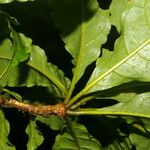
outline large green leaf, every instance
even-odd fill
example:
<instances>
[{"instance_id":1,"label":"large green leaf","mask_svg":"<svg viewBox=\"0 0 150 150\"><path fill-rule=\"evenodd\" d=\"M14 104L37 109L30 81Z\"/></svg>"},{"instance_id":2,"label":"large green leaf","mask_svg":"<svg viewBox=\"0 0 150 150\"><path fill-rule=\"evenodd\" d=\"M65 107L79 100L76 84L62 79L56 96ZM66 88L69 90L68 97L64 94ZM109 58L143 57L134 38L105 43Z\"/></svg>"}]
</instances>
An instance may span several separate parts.
<instances>
[{"instance_id":1,"label":"large green leaf","mask_svg":"<svg viewBox=\"0 0 150 150\"><path fill-rule=\"evenodd\" d=\"M50 63L47 63L47 58L44 51L39 47L37 46L32 45L32 41L28 38L23 35L24 34L19 34L26 47L30 50L30 57L28 61L23 63L16 66L14 66L14 65L9 68L8 69L5 75L0 81L0 84L2 87L7 86L26 86L30 87L35 85L42 86L48 86L53 87L54 90L55 88L55 91L59 91L59 89L64 93L66 93L66 90L69 83L68 79L64 77L64 73L60 70L54 65ZM13 49L13 45L11 41L12 40L7 39L3 41L3 42L0 46L0 52L1 50L0 57L0 63L2 64L0 67L0 72L7 68L7 67L11 60L11 57ZM19 47L19 40L18 43L18 48L22 48L23 47Z\"/></svg>"},{"instance_id":2,"label":"large green leaf","mask_svg":"<svg viewBox=\"0 0 150 150\"><path fill-rule=\"evenodd\" d=\"M128 4L126 8L123 12L121 16L121 34L120 36L115 43L114 51L112 52L109 51L103 48L102 55L96 62L96 67L92 75L84 89L78 94L72 100L69 105L77 100L78 98L86 93L107 89L121 84L124 83L134 81L150 81L150 27L149 29L150 22L148 17L146 17L150 15L149 7L150 9L150 2L148 1L136 1L132 2L128 2Z\"/></svg>"},{"instance_id":3,"label":"large green leaf","mask_svg":"<svg viewBox=\"0 0 150 150\"><path fill-rule=\"evenodd\" d=\"M70 127L66 129L65 129L64 133L57 135L54 146L53 145L53 150L78 150L76 149L81 150L100 150L101 148L101 146L99 142L93 137L89 134L86 128L82 125L75 123L71 123Z\"/></svg>"},{"instance_id":4,"label":"large green leaf","mask_svg":"<svg viewBox=\"0 0 150 150\"><path fill-rule=\"evenodd\" d=\"M11 144L10 144L8 140L9 128L9 124L4 115L1 109L0 111L0 149L3 150L7 150L5 149L10 150L15 150L15 147Z\"/></svg>"},{"instance_id":5,"label":"large green leaf","mask_svg":"<svg viewBox=\"0 0 150 150\"><path fill-rule=\"evenodd\" d=\"M120 37L115 44L114 52L108 52L105 50L103 50L103 55L102 57L98 59L97 64L92 76L87 85L88 86L97 79L97 84L92 87L89 92L94 91L97 89L104 89L121 84L122 83L131 81L135 80L144 81L150 81L150 62L149 64L150 58L150 44L148 43L143 46L137 53L134 53L140 45L144 43L146 40L150 39L150 29L149 27L150 23L146 17L150 15L150 11L148 11L148 8L150 8L150 3L147 1L143 2L145 1L136 2L136 1L133 3L129 3L126 12L123 13L122 18L122 32ZM118 66L118 68L113 69L114 66L118 64L123 60L125 60L128 56L128 59ZM102 75L109 71L107 70L111 70L111 72L105 76Z\"/></svg>"},{"instance_id":6,"label":"large green leaf","mask_svg":"<svg viewBox=\"0 0 150 150\"><path fill-rule=\"evenodd\" d=\"M83 74L87 66L89 65L97 59L100 54L100 46L106 41L108 32L110 31L109 13L101 10L98 6L98 4L96 0L76 0L72 1L68 0L49 0L52 8L56 25L60 31L61 32L61 36L65 44L66 49L73 57L73 63L75 67L74 66L73 73L73 78L71 86L69 91L68 96L66 101L68 101L77 82Z\"/></svg>"},{"instance_id":7,"label":"large green leaf","mask_svg":"<svg viewBox=\"0 0 150 150\"><path fill-rule=\"evenodd\" d=\"M35 121L30 121L26 129L26 133L28 134L29 139L27 145L27 149L30 150L34 150L39 147L42 143L43 141L43 137L38 129L38 128Z\"/></svg>"}]
</instances>

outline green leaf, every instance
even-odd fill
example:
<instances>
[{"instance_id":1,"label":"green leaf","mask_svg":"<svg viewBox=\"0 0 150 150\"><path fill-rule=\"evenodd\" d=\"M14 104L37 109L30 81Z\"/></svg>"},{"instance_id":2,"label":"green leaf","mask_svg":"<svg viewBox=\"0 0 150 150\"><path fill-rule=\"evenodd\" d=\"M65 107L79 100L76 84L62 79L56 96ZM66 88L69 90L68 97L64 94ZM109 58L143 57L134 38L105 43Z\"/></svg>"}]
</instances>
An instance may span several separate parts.
<instances>
[{"instance_id":1,"label":"green leaf","mask_svg":"<svg viewBox=\"0 0 150 150\"><path fill-rule=\"evenodd\" d=\"M68 101L75 87L75 85L80 78L83 74L87 66L89 65L97 59L100 54L100 46L106 41L108 32L110 31L109 13L101 10L98 6L98 4L96 0L77 0L73 1L67 0L49 0L52 8L56 25L61 32L61 36L65 44L65 47L68 52L73 56L73 63L75 67L74 66L73 73L73 78L69 92L66 101Z\"/></svg>"},{"instance_id":2,"label":"green leaf","mask_svg":"<svg viewBox=\"0 0 150 150\"><path fill-rule=\"evenodd\" d=\"M76 149L81 150L100 150L101 148L101 146L99 142L93 137L89 134L86 128L82 125L75 123L71 123L70 128L69 126L69 130L68 127L65 132L61 134L57 135L55 142L55 144L53 146L53 150L78 150Z\"/></svg>"},{"instance_id":3,"label":"green leaf","mask_svg":"<svg viewBox=\"0 0 150 150\"><path fill-rule=\"evenodd\" d=\"M31 40L28 39L22 34L21 33L19 34L12 29L12 31L10 35L10 36L13 40L12 45L13 43L12 48L13 53L12 60L12 64L10 65L15 65L15 66L21 62L26 61L29 56L30 49L29 45L31 44Z\"/></svg>"},{"instance_id":4,"label":"green leaf","mask_svg":"<svg viewBox=\"0 0 150 150\"><path fill-rule=\"evenodd\" d=\"M150 5L149 1L144 2L147 4L143 5L144 1L137 1L129 3L128 4L126 8L123 12L121 16L121 32L120 36L115 43L114 51L112 52L109 51L105 49L102 50L102 56L98 59L96 63L96 67L91 76L87 84L83 90L74 97L68 105L70 105L79 99L82 95L96 91L107 89L112 87L117 86L123 83L134 81L150 81L150 62L149 64L150 58L150 27L149 29L150 22L148 18L146 17L150 15L150 13L149 9Z\"/></svg>"},{"instance_id":5,"label":"green leaf","mask_svg":"<svg viewBox=\"0 0 150 150\"><path fill-rule=\"evenodd\" d=\"M112 143L111 143L107 146L101 149L104 150L131 150L132 148L132 146L128 137L121 137L123 138L117 139L117 138L112 141Z\"/></svg>"},{"instance_id":6,"label":"green leaf","mask_svg":"<svg viewBox=\"0 0 150 150\"><path fill-rule=\"evenodd\" d=\"M146 149L149 150L150 148L150 137L146 137L139 134L132 133L130 136L131 141L134 146L135 144L136 150L142 150Z\"/></svg>"},{"instance_id":7,"label":"green leaf","mask_svg":"<svg viewBox=\"0 0 150 150\"><path fill-rule=\"evenodd\" d=\"M42 86L49 86L54 88L57 93L60 93L60 89L64 95L69 84L69 80L63 76L65 74L54 65L50 63L47 63L47 58L44 51L39 47L37 46L32 45L32 41L28 38L23 35L24 34L19 34L24 42L26 48L30 50L30 57L28 61L20 64L16 66L11 66L7 71L5 75L0 81L0 84L2 87L7 86L14 86L12 87L21 86L26 86L30 87L35 85ZM0 67L0 72L1 72L6 68L10 62L11 57L13 49L12 47L13 47L11 40L7 39L0 45L0 52L1 50L0 57L0 63L2 64ZM18 49L19 47L19 40L18 42Z\"/></svg>"},{"instance_id":8,"label":"green leaf","mask_svg":"<svg viewBox=\"0 0 150 150\"><path fill-rule=\"evenodd\" d=\"M109 8L110 18L112 24L116 26L118 31L119 31L119 33L121 32L122 20L121 22L122 18L122 15L126 8L129 3L129 0L112 0L111 4Z\"/></svg>"},{"instance_id":9,"label":"green leaf","mask_svg":"<svg viewBox=\"0 0 150 150\"><path fill-rule=\"evenodd\" d=\"M47 63L47 58L44 51L40 48L37 46L33 46L30 48L32 48L30 52L31 52L30 58L28 62L28 65L33 69L44 75L46 77L51 81L66 94L67 87L68 85L67 86L68 82L68 79L64 77L64 73L60 70L59 71L58 67L50 63Z\"/></svg>"},{"instance_id":10,"label":"green leaf","mask_svg":"<svg viewBox=\"0 0 150 150\"><path fill-rule=\"evenodd\" d=\"M140 150L144 149L142 150L146 149L150 149L150 134L147 130L146 127L145 129L143 124L142 126L136 123L135 123L131 125L133 126L131 129L129 136L131 142L136 148L136 150ZM143 120L149 124L150 120L148 119L141 119ZM150 126L147 127L150 129Z\"/></svg>"},{"instance_id":11,"label":"green leaf","mask_svg":"<svg viewBox=\"0 0 150 150\"><path fill-rule=\"evenodd\" d=\"M9 3L17 0L0 0L0 4L4 4ZM23 2L32 1L34 0L18 0L16 1Z\"/></svg>"},{"instance_id":12,"label":"green leaf","mask_svg":"<svg viewBox=\"0 0 150 150\"><path fill-rule=\"evenodd\" d=\"M10 43L11 40L10 39L8 43L8 40L4 41L5 42L1 45L0 46L0 50L2 53L0 57L1 60L0 61L2 64L1 68L0 81L6 73L7 73L8 69L12 69L12 66L15 66L19 64L19 63L24 61L27 60L27 59L29 55L29 50L26 43L28 42L24 40L23 41L24 37L22 34L19 34L12 30L11 35L11 39L12 37L13 41L14 42ZM10 48L12 49L10 53L10 50L6 51L8 49ZM6 54L9 53L7 58L4 56L8 55ZM8 63L8 59L10 59L9 61Z\"/></svg>"},{"instance_id":13,"label":"green leaf","mask_svg":"<svg viewBox=\"0 0 150 150\"><path fill-rule=\"evenodd\" d=\"M36 122L31 120L28 125L26 129L26 133L28 134L29 139L27 145L27 149L30 150L34 150L39 147L42 143L43 141L43 137L38 129L37 124L36 126Z\"/></svg>"},{"instance_id":14,"label":"green leaf","mask_svg":"<svg viewBox=\"0 0 150 150\"><path fill-rule=\"evenodd\" d=\"M130 95L126 95L126 97L125 101L121 101L120 99L120 103L114 104L114 105L102 108L83 108L79 109L72 113L80 115L84 114L95 115L109 115L126 116L132 116L137 117L150 118L150 108L149 110L150 104L150 100L149 102L150 96L150 92L144 92L146 93L133 94L132 92L132 96ZM101 99L104 100L106 99Z\"/></svg>"},{"instance_id":15,"label":"green leaf","mask_svg":"<svg viewBox=\"0 0 150 150\"><path fill-rule=\"evenodd\" d=\"M17 93L13 91L11 91L7 89L4 88L1 90L11 95L15 98L20 101L22 101L22 99L21 95L20 95Z\"/></svg>"},{"instance_id":16,"label":"green leaf","mask_svg":"<svg viewBox=\"0 0 150 150\"><path fill-rule=\"evenodd\" d=\"M0 126L0 140L1 138L0 143L0 149L3 150L7 150L5 149L10 150L15 150L15 147L8 141L8 137L9 131L10 130L8 121L6 120L4 115L1 109L0 112L0 123L1 121Z\"/></svg>"},{"instance_id":17,"label":"green leaf","mask_svg":"<svg viewBox=\"0 0 150 150\"><path fill-rule=\"evenodd\" d=\"M150 67L150 54L149 50L150 46L150 28L149 29L150 22L146 17L150 15L150 11L148 11L148 8L150 8L150 4L147 0L144 4L144 1L139 1L141 2L129 3L128 6L125 11L122 15L122 32L120 38L116 41L114 49L114 52L108 52L107 50L103 50L103 56L97 60L96 68L93 73L88 83L87 82L87 87L91 86L91 89L87 92L91 92L97 90L106 89L111 87L116 86L122 83L129 82L134 80L141 81L150 81L150 71L149 73ZM149 40L145 44L144 42L147 40ZM144 45L140 47L143 43L144 43ZM124 60L123 64L121 62ZM92 83L95 82L95 85ZM93 84L93 87L90 85ZM115 67L113 66L117 66L117 68ZM107 74L105 73L110 72ZM138 32L141 31L143 32Z\"/></svg>"},{"instance_id":18,"label":"green leaf","mask_svg":"<svg viewBox=\"0 0 150 150\"><path fill-rule=\"evenodd\" d=\"M16 65L23 61L27 60L27 59L29 55L29 50L26 44L24 43L27 42L22 39L22 35L20 34L19 34L13 30L10 24L10 22L15 23L13 24L17 23L16 19L15 18L10 16L6 13L2 11L0 11L0 19L2 22L1 21L0 26L2 27L2 31L3 29L5 30L3 31L2 32L1 39L0 40L2 40L7 37L11 39L12 41L12 53L10 57L10 60L6 67L4 65L4 69L1 71L0 75L0 79L4 76L7 71L12 65ZM4 49L10 47L10 45L4 45L4 48L2 45L2 49L3 47ZM2 59L5 59L5 54L3 58L2 56ZM6 49L4 53L7 53Z\"/></svg>"},{"instance_id":19,"label":"green leaf","mask_svg":"<svg viewBox=\"0 0 150 150\"><path fill-rule=\"evenodd\" d=\"M39 122L43 123L49 127L50 129L55 130L60 130L63 126L63 120L59 117L55 115L51 115L47 118L40 116L38 116L36 117L36 121L41 121Z\"/></svg>"}]
</instances>

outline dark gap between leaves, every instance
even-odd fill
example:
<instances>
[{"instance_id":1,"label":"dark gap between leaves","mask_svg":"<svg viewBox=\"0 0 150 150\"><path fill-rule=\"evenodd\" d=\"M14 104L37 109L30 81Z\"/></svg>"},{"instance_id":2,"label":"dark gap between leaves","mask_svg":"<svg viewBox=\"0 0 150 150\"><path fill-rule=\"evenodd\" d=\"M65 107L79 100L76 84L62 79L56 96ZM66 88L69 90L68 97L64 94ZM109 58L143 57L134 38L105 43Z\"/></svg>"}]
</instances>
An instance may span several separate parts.
<instances>
[{"instance_id":1,"label":"dark gap between leaves","mask_svg":"<svg viewBox=\"0 0 150 150\"><path fill-rule=\"evenodd\" d=\"M88 130L88 132L98 140L99 140L102 145L103 148L107 147L110 144L116 139L120 141L121 141L125 138L121 136L120 136L118 132L118 129L120 125L121 124L125 121L121 118L111 118L103 116L81 116L80 118L80 122L84 124ZM89 122L90 119L90 124Z\"/></svg>"},{"instance_id":2,"label":"dark gap between leaves","mask_svg":"<svg viewBox=\"0 0 150 150\"><path fill-rule=\"evenodd\" d=\"M109 9L110 5L112 1L113 0L98 0L99 6L101 9L105 10Z\"/></svg>"},{"instance_id":3,"label":"dark gap between leaves","mask_svg":"<svg viewBox=\"0 0 150 150\"><path fill-rule=\"evenodd\" d=\"M95 61L89 65L88 66L85 70L84 74L83 75L77 83L73 94L74 95L84 88L90 77L96 65L96 62Z\"/></svg>"},{"instance_id":4,"label":"dark gap between leaves","mask_svg":"<svg viewBox=\"0 0 150 150\"><path fill-rule=\"evenodd\" d=\"M114 51L114 46L115 42L120 36L120 35L115 26L113 25L111 25L110 33L109 33L107 37L107 41L102 45L101 49L105 48L106 49L111 50L109 51Z\"/></svg>"},{"instance_id":5,"label":"dark gap between leaves","mask_svg":"<svg viewBox=\"0 0 150 150\"><path fill-rule=\"evenodd\" d=\"M136 147L134 146L133 145L131 150L136 150Z\"/></svg>"},{"instance_id":6,"label":"dark gap between leaves","mask_svg":"<svg viewBox=\"0 0 150 150\"><path fill-rule=\"evenodd\" d=\"M44 140L42 144L36 149L39 150L48 150L52 149L52 147L55 141L56 135L57 137L58 132L54 131L49 129L49 127L42 123L38 121L37 120L37 124L39 128L39 129L42 134L44 138Z\"/></svg>"},{"instance_id":7,"label":"dark gap between leaves","mask_svg":"<svg viewBox=\"0 0 150 150\"><path fill-rule=\"evenodd\" d=\"M27 150L26 145L28 141L28 136L25 132L27 126L29 122L29 119L26 114L18 111L18 110L10 108L9 109L3 108L6 119L9 121L10 127L10 131L8 137L8 139L14 146L15 144L16 150Z\"/></svg>"},{"instance_id":8,"label":"dark gap between leaves","mask_svg":"<svg viewBox=\"0 0 150 150\"><path fill-rule=\"evenodd\" d=\"M113 99L93 99L95 100L88 101L84 106L84 107L97 108L101 108L114 105L118 103L119 102Z\"/></svg>"}]
</instances>

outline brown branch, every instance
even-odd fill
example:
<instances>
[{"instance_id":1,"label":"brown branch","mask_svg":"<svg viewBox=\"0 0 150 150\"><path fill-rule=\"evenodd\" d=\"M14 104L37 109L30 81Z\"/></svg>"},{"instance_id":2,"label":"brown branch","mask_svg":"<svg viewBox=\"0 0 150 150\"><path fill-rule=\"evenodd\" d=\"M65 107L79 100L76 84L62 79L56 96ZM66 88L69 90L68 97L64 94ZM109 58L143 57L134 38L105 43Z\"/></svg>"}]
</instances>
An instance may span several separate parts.
<instances>
[{"instance_id":1,"label":"brown branch","mask_svg":"<svg viewBox=\"0 0 150 150\"><path fill-rule=\"evenodd\" d=\"M51 114L55 114L61 117L64 117L66 113L66 111L65 104L63 103L59 103L55 105L33 105L22 102L20 102L12 98L6 99L4 99L1 95L0 97L0 105L1 107L12 108L17 108L18 110L22 110L23 112L27 112L33 115L40 115L46 117L50 116Z\"/></svg>"}]
</instances>

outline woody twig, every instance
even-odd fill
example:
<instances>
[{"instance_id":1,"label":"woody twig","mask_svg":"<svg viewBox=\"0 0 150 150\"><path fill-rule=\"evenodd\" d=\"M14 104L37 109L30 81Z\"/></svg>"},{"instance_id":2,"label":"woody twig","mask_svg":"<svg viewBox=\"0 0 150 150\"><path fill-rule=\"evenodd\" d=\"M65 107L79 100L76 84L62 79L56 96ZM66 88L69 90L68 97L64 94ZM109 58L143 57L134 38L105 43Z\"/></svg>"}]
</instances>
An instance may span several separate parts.
<instances>
[{"instance_id":1,"label":"woody twig","mask_svg":"<svg viewBox=\"0 0 150 150\"><path fill-rule=\"evenodd\" d=\"M66 111L65 104L63 103L59 103L55 105L35 105L29 104L22 102L15 100L17 99L9 98L3 98L3 96L0 96L0 106L2 107L11 108L15 108L19 110L22 110L23 112L27 112L33 115L40 115L46 117L50 116L51 114L55 114L61 117L64 117L66 113Z\"/></svg>"}]
</instances>

